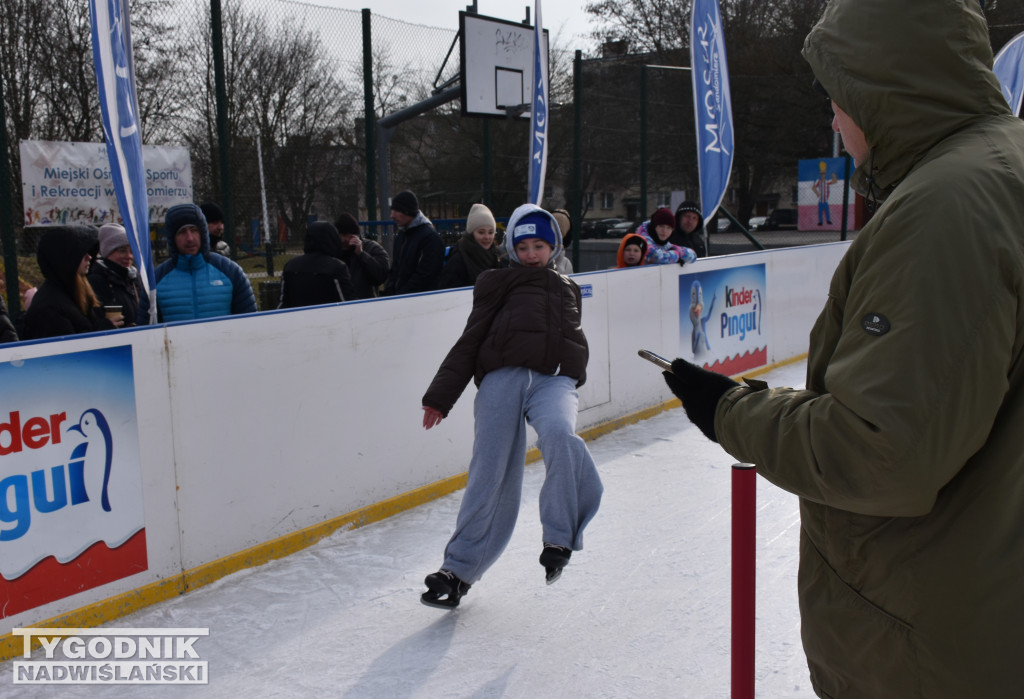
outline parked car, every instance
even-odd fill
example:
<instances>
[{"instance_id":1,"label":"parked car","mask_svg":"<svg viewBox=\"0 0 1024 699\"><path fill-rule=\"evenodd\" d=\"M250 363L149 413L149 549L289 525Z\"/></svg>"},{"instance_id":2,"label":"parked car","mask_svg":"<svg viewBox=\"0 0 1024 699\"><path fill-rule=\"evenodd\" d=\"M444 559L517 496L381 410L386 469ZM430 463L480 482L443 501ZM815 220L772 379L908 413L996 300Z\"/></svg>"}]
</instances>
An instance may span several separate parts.
<instances>
[{"instance_id":1,"label":"parked car","mask_svg":"<svg viewBox=\"0 0 1024 699\"><path fill-rule=\"evenodd\" d=\"M596 237L601 238L608 237L610 228L615 225L623 222L625 219L617 218L606 218L595 221L593 220L583 222L582 227L582 237Z\"/></svg>"},{"instance_id":2,"label":"parked car","mask_svg":"<svg viewBox=\"0 0 1024 699\"><path fill-rule=\"evenodd\" d=\"M769 230L796 229L798 221L797 211L794 209L774 209L767 217L763 226L758 230Z\"/></svg>"},{"instance_id":3,"label":"parked car","mask_svg":"<svg viewBox=\"0 0 1024 699\"><path fill-rule=\"evenodd\" d=\"M748 221L748 230L753 231L758 230L762 230L767 218L766 216L753 216Z\"/></svg>"},{"instance_id":4,"label":"parked car","mask_svg":"<svg viewBox=\"0 0 1024 699\"><path fill-rule=\"evenodd\" d=\"M614 238L620 238L629 233L635 231L639 224L640 223L625 220L610 227L607 232L607 237Z\"/></svg>"}]
</instances>

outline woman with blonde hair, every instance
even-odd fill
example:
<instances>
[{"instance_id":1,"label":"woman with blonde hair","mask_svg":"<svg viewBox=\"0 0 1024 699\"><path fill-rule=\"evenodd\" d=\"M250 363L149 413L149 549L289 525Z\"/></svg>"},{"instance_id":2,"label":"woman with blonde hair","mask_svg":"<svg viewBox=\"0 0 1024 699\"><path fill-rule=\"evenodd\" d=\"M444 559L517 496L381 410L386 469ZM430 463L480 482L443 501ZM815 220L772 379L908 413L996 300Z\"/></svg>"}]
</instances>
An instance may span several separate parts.
<instances>
[{"instance_id":1,"label":"woman with blonde hair","mask_svg":"<svg viewBox=\"0 0 1024 699\"><path fill-rule=\"evenodd\" d=\"M24 318L24 340L68 335L113 329L119 318L108 320L87 278L93 255L98 249L97 230L89 226L73 225L50 229L40 238L37 250L37 260L45 281L39 288Z\"/></svg>"}]
</instances>

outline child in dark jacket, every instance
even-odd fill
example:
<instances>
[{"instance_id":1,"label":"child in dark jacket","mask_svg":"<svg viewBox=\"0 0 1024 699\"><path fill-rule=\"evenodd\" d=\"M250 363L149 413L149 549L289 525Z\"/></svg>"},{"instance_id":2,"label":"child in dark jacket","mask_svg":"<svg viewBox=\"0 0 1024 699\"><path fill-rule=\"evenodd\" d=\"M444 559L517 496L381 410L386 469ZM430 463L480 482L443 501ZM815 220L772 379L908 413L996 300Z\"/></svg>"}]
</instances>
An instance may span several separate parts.
<instances>
[{"instance_id":1,"label":"child in dark jacket","mask_svg":"<svg viewBox=\"0 0 1024 699\"><path fill-rule=\"evenodd\" d=\"M527 422L536 430L547 473L540 497L540 515L543 531L543 548L540 558L549 584L557 579L573 552L583 549L583 531L598 509L603 490L596 467L584 441L575 432L578 404L577 388L584 383L589 348L581 326L581 291L577 284L553 269L554 260L562 247L560 231L552 215L533 205L522 205L511 216L505 240L511 267L482 272L475 283L473 307L463 333L449 352L423 398L423 426L429 430L446 417L472 377L479 389L475 401L475 439L468 479L455 530L446 548L443 567L425 579L428 590L420 598L427 605L451 608L499 557L510 540L517 519L525 464Z\"/></svg>"}]
</instances>

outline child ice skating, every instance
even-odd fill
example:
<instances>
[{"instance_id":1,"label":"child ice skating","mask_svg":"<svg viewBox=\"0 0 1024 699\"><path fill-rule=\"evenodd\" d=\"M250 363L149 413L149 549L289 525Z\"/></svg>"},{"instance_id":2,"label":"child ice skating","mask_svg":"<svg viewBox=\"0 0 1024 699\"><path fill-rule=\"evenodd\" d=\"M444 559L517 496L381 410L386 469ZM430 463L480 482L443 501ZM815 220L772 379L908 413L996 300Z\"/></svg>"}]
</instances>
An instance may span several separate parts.
<instances>
[{"instance_id":1,"label":"child ice skating","mask_svg":"<svg viewBox=\"0 0 1024 699\"><path fill-rule=\"evenodd\" d=\"M583 530L597 511L603 490L597 469L584 441L575 432L578 404L577 387L584 383L589 348L581 326L581 290L575 282L555 271L553 262L562 248L561 234L553 216L529 203L516 209L509 221L505 242L511 267L481 272L475 284L473 304L465 329L440 366L422 401L424 428L433 428L448 414L472 377L479 389L474 403L475 437L467 484L453 534L446 547L442 569L425 577L424 604L452 609L502 553L511 537L518 515L525 464L527 422L536 430L546 472L539 498L543 548L540 557L549 584L557 580L573 552L583 549Z\"/></svg>"}]
</instances>

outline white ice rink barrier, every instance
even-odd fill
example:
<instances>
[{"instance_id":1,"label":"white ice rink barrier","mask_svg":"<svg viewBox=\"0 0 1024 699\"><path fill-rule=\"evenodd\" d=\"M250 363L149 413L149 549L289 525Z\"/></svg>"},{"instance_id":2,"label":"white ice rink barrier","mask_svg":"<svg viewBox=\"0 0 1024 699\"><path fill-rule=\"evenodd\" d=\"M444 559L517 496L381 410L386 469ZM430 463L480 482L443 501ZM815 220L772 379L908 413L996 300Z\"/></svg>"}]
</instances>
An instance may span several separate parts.
<instances>
[{"instance_id":1,"label":"white ice rink barrier","mask_svg":"<svg viewBox=\"0 0 1024 699\"><path fill-rule=\"evenodd\" d=\"M457 488L472 449L472 383L446 421L428 433L421 428L421 398L441 360L461 332L471 306L472 290L464 289L81 336L77 338L0 346L0 379L4 387L0 416L0 659L22 652L9 633L18 626L90 626L206 583L235 570L296 550L337 528L371 521ZM638 348L698 360L732 375L806 353L808 332L824 303L832 274L848 243L835 243L712 258L691 264L596 272L574 276L584 291L583 322L591 350L587 384L580 389L582 432L665 405L672 397L655 367L637 357Z\"/></svg>"}]
</instances>

